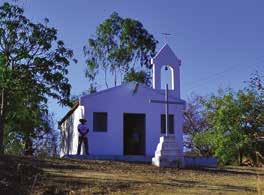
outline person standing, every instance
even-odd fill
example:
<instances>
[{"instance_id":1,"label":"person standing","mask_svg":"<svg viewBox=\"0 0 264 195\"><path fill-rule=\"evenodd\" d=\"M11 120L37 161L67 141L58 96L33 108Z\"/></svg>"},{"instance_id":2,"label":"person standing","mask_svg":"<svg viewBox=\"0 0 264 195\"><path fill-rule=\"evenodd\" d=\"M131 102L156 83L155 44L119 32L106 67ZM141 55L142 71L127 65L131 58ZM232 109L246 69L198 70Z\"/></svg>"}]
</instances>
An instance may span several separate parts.
<instances>
[{"instance_id":1,"label":"person standing","mask_svg":"<svg viewBox=\"0 0 264 195\"><path fill-rule=\"evenodd\" d=\"M86 119L80 119L80 124L78 126L79 138L78 143L78 147L77 154L80 155L80 154L82 143L84 143L85 147L85 151L86 155L89 155L88 140L88 135L89 129L87 125L86 124Z\"/></svg>"}]
</instances>

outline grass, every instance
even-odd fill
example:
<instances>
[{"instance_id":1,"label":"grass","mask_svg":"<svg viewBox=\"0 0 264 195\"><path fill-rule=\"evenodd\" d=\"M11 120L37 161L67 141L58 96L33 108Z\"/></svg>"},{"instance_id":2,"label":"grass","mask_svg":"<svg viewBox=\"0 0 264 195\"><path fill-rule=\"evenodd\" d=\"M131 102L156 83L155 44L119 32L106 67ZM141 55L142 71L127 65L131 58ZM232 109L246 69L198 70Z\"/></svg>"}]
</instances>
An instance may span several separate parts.
<instances>
[{"instance_id":1,"label":"grass","mask_svg":"<svg viewBox=\"0 0 264 195\"><path fill-rule=\"evenodd\" d=\"M142 164L121 162L101 161L88 161L55 159L50 159L40 160L31 158L11 156L0 156L0 194L240 194L264 194L264 168L236 167L225 167L223 168L202 170L172 169L167 168L161 169L148 164Z\"/></svg>"}]
</instances>

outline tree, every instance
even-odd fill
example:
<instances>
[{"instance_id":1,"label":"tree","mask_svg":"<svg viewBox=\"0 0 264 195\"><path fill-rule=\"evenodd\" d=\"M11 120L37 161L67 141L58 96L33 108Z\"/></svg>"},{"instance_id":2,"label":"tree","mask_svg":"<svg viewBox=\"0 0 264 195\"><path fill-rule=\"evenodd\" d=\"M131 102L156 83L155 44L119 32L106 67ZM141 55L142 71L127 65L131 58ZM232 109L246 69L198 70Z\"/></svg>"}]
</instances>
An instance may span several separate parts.
<instances>
[{"instance_id":1,"label":"tree","mask_svg":"<svg viewBox=\"0 0 264 195\"><path fill-rule=\"evenodd\" d=\"M6 142L10 143L11 140L7 140L13 138L11 137L7 136L11 134L16 141L17 137L23 144L23 153L29 155L33 155L34 151L34 144L33 146L34 141L40 137L43 137L44 134L48 133L50 129L48 121L46 120L46 116L48 113L46 104L41 104L38 99L33 98L35 94L33 96L27 95L22 91L17 91L14 96L10 96L10 102L12 102L9 107L9 111L6 116L7 119L5 125L6 123L5 133L8 139L5 140L5 144ZM10 145L9 150L13 146L9 144Z\"/></svg>"},{"instance_id":2,"label":"tree","mask_svg":"<svg viewBox=\"0 0 264 195\"><path fill-rule=\"evenodd\" d=\"M244 89L249 95L250 93L250 98L248 98L243 96L240 98L243 98L246 103L244 108L245 112L246 113L244 117L245 123L246 132L249 134L250 139L250 143L245 152L253 159L255 164L257 164L258 163L256 157L257 153L260 153L263 157L264 155L264 146L263 142L257 141L262 137L264 137L264 76L258 72L255 72L250 78L248 82L248 86Z\"/></svg>"},{"instance_id":3,"label":"tree","mask_svg":"<svg viewBox=\"0 0 264 195\"><path fill-rule=\"evenodd\" d=\"M238 92L234 92L231 90L223 91L222 94L214 95L209 97L202 103L205 108L205 116L211 128L205 132L199 133L194 136L194 146L210 147L212 150L214 155L224 164L239 163L241 166L243 158L247 157L255 161L255 150L258 136L263 135L264 113L264 109L263 98L260 97L260 90L256 94L257 85L252 85L256 87L250 86L243 90L239 90Z\"/></svg>"},{"instance_id":4,"label":"tree","mask_svg":"<svg viewBox=\"0 0 264 195\"><path fill-rule=\"evenodd\" d=\"M197 132L192 136L192 145L195 152L198 151L199 155L208 157L211 156L215 155L214 134L215 135L213 131L207 130L203 131Z\"/></svg>"},{"instance_id":5,"label":"tree","mask_svg":"<svg viewBox=\"0 0 264 195\"><path fill-rule=\"evenodd\" d=\"M84 53L87 58L87 66L86 75L90 81L95 81L99 72L104 74L104 81L107 88L109 87L108 73L114 76L114 84L116 87L118 80L118 76L120 76L120 83L123 83L123 76L127 73L133 74L136 69L141 69L141 71L147 72L151 67L150 63L150 58L154 56L157 42L154 38L143 26L139 21L128 18L121 18L115 11L110 17L97 27L95 37L88 40L88 44L84 48ZM143 74L139 73L140 77ZM144 75L148 77L148 74Z\"/></svg>"},{"instance_id":6,"label":"tree","mask_svg":"<svg viewBox=\"0 0 264 195\"><path fill-rule=\"evenodd\" d=\"M57 157L59 154L59 146L60 146L59 142L59 138L60 134L58 130L56 127L54 116L53 114L50 114L46 116L45 119L48 125L48 129L44 129L40 135L35 139L34 140L34 149L35 155L40 156L46 157L47 156Z\"/></svg>"},{"instance_id":7,"label":"tree","mask_svg":"<svg viewBox=\"0 0 264 195\"><path fill-rule=\"evenodd\" d=\"M134 70L134 68L131 68L131 70L125 73L125 75L123 81L125 83L129 82L134 81L141 83L143 83L149 86L150 86L151 82L150 81L150 76L144 71L143 70L139 71Z\"/></svg>"},{"instance_id":8,"label":"tree","mask_svg":"<svg viewBox=\"0 0 264 195\"><path fill-rule=\"evenodd\" d=\"M205 113L204 107L202 104L203 100L204 102L204 97L195 95L191 97L191 98L188 102L186 109L184 113L184 118L185 120L183 129L184 133L186 136L186 138L184 142L185 147L189 149L192 149L199 152L199 153L203 155L206 153L211 153L208 147L199 147L199 145L205 145L203 144L199 144L194 145L194 137L198 134L205 132L209 129L210 129L210 125L207 120Z\"/></svg>"},{"instance_id":9,"label":"tree","mask_svg":"<svg viewBox=\"0 0 264 195\"><path fill-rule=\"evenodd\" d=\"M71 86L68 81L67 76L68 72L67 68L71 60L75 61L73 58L73 52L65 47L63 41L57 39L57 30L48 26L48 19L45 19L44 23L34 23L24 16L24 10L19 7L5 2L0 8L0 46L1 66L0 70L1 76L1 93L0 97L1 101L0 126L0 148L3 153L3 141L4 131L6 123L12 119L17 119L20 117L14 117L18 111L14 105L14 102L20 102L20 107L23 107L21 115L26 116L25 113L29 116L34 116L31 122L34 121L33 123L20 123L22 125L19 130L23 129L26 132L30 132L40 124L41 118L47 110L46 104L48 96L57 99L60 104L64 105L68 103L70 95L70 90Z\"/></svg>"},{"instance_id":10,"label":"tree","mask_svg":"<svg viewBox=\"0 0 264 195\"><path fill-rule=\"evenodd\" d=\"M248 142L248 139L246 134L241 127L241 121L243 113L240 106L239 107L240 102L237 98L235 93L229 91L222 97L213 97L209 103L210 107L214 107L214 113L210 112L209 115L210 120L214 127L214 133L215 155L224 163L230 163L236 161L238 158L238 161L242 162L242 158L243 154L242 153L243 149Z\"/></svg>"}]
</instances>

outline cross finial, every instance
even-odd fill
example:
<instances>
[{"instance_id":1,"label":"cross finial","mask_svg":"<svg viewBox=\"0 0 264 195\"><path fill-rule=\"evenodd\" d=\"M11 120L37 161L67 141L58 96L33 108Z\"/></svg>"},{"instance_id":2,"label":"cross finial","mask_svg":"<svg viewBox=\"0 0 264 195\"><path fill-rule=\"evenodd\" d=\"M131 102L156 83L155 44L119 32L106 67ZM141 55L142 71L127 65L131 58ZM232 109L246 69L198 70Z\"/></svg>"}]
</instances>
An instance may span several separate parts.
<instances>
[{"instance_id":1,"label":"cross finial","mask_svg":"<svg viewBox=\"0 0 264 195\"><path fill-rule=\"evenodd\" d=\"M172 35L169 33L164 33L166 32L162 33L160 33L164 36L165 40L165 43L168 43L168 36Z\"/></svg>"},{"instance_id":2,"label":"cross finial","mask_svg":"<svg viewBox=\"0 0 264 195\"><path fill-rule=\"evenodd\" d=\"M176 35L164 32L162 33L160 33L164 36L165 42L166 43L168 43L168 36L176 36Z\"/></svg>"}]
</instances>

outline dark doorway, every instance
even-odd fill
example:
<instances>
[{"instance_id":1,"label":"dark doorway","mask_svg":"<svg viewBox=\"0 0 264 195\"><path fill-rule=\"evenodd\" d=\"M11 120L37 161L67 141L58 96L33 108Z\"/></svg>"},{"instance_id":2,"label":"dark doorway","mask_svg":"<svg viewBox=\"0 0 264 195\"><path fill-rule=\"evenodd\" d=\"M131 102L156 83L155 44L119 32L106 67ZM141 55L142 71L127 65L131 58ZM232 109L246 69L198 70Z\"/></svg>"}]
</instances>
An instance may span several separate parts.
<instances>
[{"instance_id":1,"label":"dark doorway","mask_svg":"<svg viewBox=\"0 0 264 195\"><path fill-rule=\"evenodd\" d=\"M145 114L124 114L124 155L145 155Z\"/></svg>"}]
</instances>

